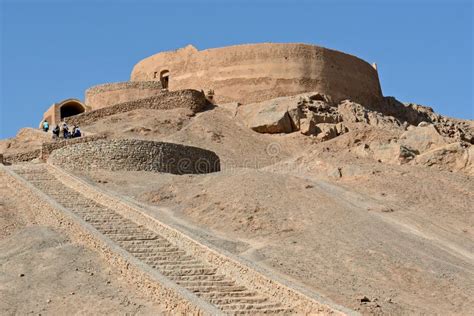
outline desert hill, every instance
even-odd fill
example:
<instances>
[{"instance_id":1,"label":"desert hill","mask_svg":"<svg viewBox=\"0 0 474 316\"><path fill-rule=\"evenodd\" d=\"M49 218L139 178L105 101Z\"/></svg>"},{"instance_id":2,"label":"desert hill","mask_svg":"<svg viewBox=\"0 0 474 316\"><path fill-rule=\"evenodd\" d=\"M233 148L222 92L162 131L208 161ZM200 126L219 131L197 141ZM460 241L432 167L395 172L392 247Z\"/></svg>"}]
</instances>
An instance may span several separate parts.
<instances>
[{"instance_id":1,"label":"desert hill","mask_svg":"<svg viewBox=\"0 0 474 316\"><path fill-rule=\"evenodd\" d=\"M330 96L314 92L243 105L237 103L215 104L198 113L185 109L156 110L139 109L107 116L80 126L87 135L102 135L111 139L137 139L169 142L195 146L215 152L220 158L221 172L196 175L178 175L140 171L83 170L71 164L64 167L88 182L152 210L153 216L197 235L215 245L320 294L335 303L365 314L468 314L474 309L474 220L472 209L474 202L474 122L442 117L429 108L390 99L375 109L346 100L334 104ZM2 141L3 156L38 148L47 140L41 132L24 130L11 140ZM20 233L7 238L25 238ZM2 241L5 247L13 241ZM2 227L8 224L3 217Z\"/></svg>"}]
</instances>

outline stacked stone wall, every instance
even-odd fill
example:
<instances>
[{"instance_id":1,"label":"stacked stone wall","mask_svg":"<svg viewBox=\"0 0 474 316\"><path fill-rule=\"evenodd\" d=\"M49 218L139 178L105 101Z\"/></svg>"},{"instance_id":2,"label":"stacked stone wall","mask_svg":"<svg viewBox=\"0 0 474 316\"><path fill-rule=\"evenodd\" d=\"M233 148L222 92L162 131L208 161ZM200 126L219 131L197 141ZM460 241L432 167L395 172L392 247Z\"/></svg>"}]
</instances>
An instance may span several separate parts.
<instances>
[{"instance_id":1,"label":"stacked stone wall","mask_svg":"<svg viewBox=\"0 0 474 316\"><path fill-rule=\"evenodd\" d=\"M178 90L180 91L168 92L164 92L158 96L122 103L103 108L66 118L66 122L70 125L85 125L90 124L102 118L112 115L126 112L138 109L150 109L165 110L179 108L188 108L194 112L202 111L208 103L203 92L195 90Z\"/></svg>"},{"instance_id":2,"label":"stacked stone wall","mask_svg":"<svg viewBox=\"0 0 474 316\"><path fill-rule=\"evenodd\" d=\"M57 140L57 141L45 143L42 144L41 154L40 158L46 160L50 156L53 151L67 146L76 144L89 142L94 141L105 138L105 136L101 135L94 135L92 136L88 136L70 139Z\"/></svg>"},{"instance_id":3,"label":"stacked stone wall","mask_svg":"<svg viewBox=\"0 0 474 316\"><path fill-rule=\"evenodd\" d=\"M89 136L71 139L59 140L51 142L47 142L43 143L41 149L38 149L30 151L11 154L3 154L3 163L0 158L0 163L11 164L15 164L23 162L27 162L32 160L38 158L46 160L53 151L67 146L80 143L84 143L106 138L102 135L92 135L94 136Z\"/></svg>"},{"instance_id":4,"label":"stacked stone wall","mask_svg":"<svg viewBox=\"0 0 474 316\"><path fill-rule=\"evenodd\" d=\"M55 150L50 156L48 161L52 163L67 169L92 170L99 169L115 171L146 171L163 172L175 174L199 174L220 171L220 163L219 158L214 152L195 147L171 143L138 140L134 139L126 140L100 140L72 145Z\"/></svg>"}]
</instances>

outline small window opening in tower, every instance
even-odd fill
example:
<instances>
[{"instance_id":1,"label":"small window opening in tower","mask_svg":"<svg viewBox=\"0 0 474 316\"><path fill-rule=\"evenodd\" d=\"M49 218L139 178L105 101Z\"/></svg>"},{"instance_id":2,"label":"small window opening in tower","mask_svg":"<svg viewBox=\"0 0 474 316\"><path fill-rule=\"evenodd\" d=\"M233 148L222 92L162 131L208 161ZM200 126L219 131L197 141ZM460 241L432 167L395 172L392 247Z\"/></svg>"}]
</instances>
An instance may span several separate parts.
<instances>
[{"instance_id":1,"label":"small window opening in tower","mask_svg":"<svg viewBox=\"0 0 474 316\"><path fill-rule=\"evenodd\" d=\"M160 74L160 78L161 84L163 89L168 89L169 85L169 71L167 70L162 70Z\"/></svg>"}]
</instances>

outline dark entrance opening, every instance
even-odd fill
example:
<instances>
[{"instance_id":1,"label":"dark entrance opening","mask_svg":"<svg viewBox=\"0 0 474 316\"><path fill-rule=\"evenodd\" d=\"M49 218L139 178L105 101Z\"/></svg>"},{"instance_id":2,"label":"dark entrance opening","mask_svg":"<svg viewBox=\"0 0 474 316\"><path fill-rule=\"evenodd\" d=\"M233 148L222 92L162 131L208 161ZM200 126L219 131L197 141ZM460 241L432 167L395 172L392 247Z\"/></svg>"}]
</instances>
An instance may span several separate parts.
<instances>
[{"instance_id":1,"label":"dark entrance opening","mask_svg":"<svg viewBox=\"0 0 474 316\"><path fill-rule=\"evenodd\" d=\"M61 120L66 117L68 117L76 115L84 112L85 111L84 107L80 104L73 102L69 103L67 103L61 106L60 109L60 114Z\"/></svg>"},{"instance_id":2,"label":"dark entrance opening","mask_svg":"<svg viewBox=\"0 0 474 316\"><path fill-rule=\"evenodd\" d=\"M168 89L169 85L169 71L167 70L162 70L160 74L160 78L161 84L163 89Z\"/></svg>"}]
</instances>

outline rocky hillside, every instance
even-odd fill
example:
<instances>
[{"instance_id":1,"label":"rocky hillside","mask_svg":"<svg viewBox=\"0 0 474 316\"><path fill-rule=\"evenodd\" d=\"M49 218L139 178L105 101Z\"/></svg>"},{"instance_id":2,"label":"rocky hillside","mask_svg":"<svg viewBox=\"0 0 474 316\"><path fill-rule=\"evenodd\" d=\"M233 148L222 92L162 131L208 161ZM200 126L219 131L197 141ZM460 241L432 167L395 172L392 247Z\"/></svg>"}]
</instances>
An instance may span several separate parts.
<instances>
[{"instance_id":1,"label":"rocky hillside","mask_svg":"<svg viewBox=\"0 0 474 316\"><path fill-rule=\"evenodd\" d=\"M474 202L474 153L473 148L474 122L449 118L435 113L431 108L413 104L404 104L390 97L376 107L365 106L346 100L336 104L329 96L314 92L252 104L216 104L197 114L184 109L157 110L138 109L101 118L80 127L87 133L101 134L111 138L132 138L173 142L209 149L217 153L221 161L221 172L202 175L176 175L145 172L95 170L91 172L76 170L76 174L91 183L149 208L157 218L172 222L217 246L253 262L277 275L293 280L334 302L365 314L468 314L474 309L474 256L474 224L472 213ZM23 132L6 142L10 148L2 147L3 152L30 148L22 145Z\"/></svg>"},{"instance_id":2,"label":"rocky hillside","mask_svg":"<svg viewBox=\"0 0 474 316\"><path fill-rule=\"evenodd\" d=\"M388 139L377 139L366 141L354 138L356 145L354 149L360 156L369 157L381 162L401 164L410 163L454 171L463 170L472 174L473 168L474 152L471 145L474 144L474 122L449 118L435 113L432 108L414 104L403 104L392 98L386 98L384 103L372 109L350 101L345 100L338 104L333 103L330 96L317 93L307 93L290 97L285 97L243 106L236 104L224 105L233 110L236 117L242 119L249 128L260 133L290 133L297 132L315 139L315 142L324 142L350 132L362 132L372 130L381 130L381 134L389 132L393 136Z\"/></svg>"}]
</instances>

